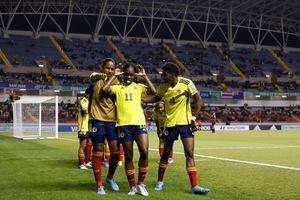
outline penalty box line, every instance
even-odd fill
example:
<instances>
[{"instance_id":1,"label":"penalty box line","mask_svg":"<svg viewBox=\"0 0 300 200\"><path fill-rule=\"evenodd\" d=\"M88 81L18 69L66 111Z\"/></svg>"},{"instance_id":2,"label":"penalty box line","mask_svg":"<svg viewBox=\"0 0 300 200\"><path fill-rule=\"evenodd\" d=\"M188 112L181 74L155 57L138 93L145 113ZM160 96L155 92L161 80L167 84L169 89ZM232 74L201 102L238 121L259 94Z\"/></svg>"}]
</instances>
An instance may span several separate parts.
<instances>
[{"instance_id":1,"label":"penalty box line","mask_svg":"<svg viewBox=\"0 0 300 200\"><path fill-rule=\"evenodd\" d=\"M226 158L211 156L196 154L193 155L196 157L205 158L209 159L225 161L237 163L247 164L252 165L261 166L277 168L281 169L285 169L297 171L300 171L300 168L294 167L285 166L281 165L277 165L264 163L256 162L241 160ZM70 139L66 138L62 138L60 137L59 139L69 141L76 142L79 140ZM174 154L183 155L185 154L182 152L173 152ZM153 148L149 148L150 151L158 151L158 149ZM137 148L136 146L135 148Z\"/></svg>"}]
</instances>

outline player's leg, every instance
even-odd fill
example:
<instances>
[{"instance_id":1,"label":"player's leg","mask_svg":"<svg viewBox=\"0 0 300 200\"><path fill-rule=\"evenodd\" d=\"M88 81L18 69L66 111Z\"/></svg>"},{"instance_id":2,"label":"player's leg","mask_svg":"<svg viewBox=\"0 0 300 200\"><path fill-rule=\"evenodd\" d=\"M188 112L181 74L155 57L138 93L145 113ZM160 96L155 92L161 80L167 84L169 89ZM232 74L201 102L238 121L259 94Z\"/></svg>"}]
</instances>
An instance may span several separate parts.
<instances>
[{"instance_id":1,"label":"player's leg","mask_svg":"<svg viewBox=\"0 0 300 200\"><path fill-rule=\"evenodd\" d=\"M163 152L164 147L164 143L163 134L159 134L162 132L157 132L157 133L159 140L159 152L160 158ZM160 130L163 131L163 129Z\"/></svg>"},{"instance_id":2,"label":"player's leg","mask_svg":"<svg viewBox=\"0 0 300 200\"><path fill-rule=\"evenodd\" d=\"M123 160L124 154L123 145L121 144L119 144L119 160L118 165L121 166L123 165Z\"/></svg>"},{"instance_id":3,"label":"player's leg","mask_svg":"<svg viewBox=\"0 0 300 200\"><path fill-rule=\"evenodd\" d=\"M157 190L158 191L163 189L163 180L166 168L167 168L168 164L168 158L173 146L175 140L178 140L178 135L179 133L176 126L172 127L167 127L164 133L165 136L164 141L165 139L164 149L163 153L161 157L158 169L158 173L157 184L155 188L155 190Z\"/></svg>"},{"instance_id":4,"label":"player's leg","mask_svg":"<svg viewBox=\"0 0 300 200\"><path fill-rule=\"evenodd\" d=\"M140 155L138 164L139 166L139 172L138 181L137 190L141 195L145 196L149 196L149 195L145 187L144 181L148 172L148 150L149 146L148 135L146 132L143 132L135 137L135 140L137 144Z\"/></svg>"},{"instance_id":5,"label":"player's leg","mask_svg":"<svg viewBox=\"0 0 300 200\"><path fill-rule=\"evenodd\" d=\"M136 193L136 189L135 172L133 162L133 141L127 141L123 143L124 154L125 158L125 168L126 174L130 187L130 192L127 194L131 195L133 195Z\"/></svg>"},{"instance_id":6,"label":"player's leg","mask_svg":"<svg viewBox=\"0 0 300 200\"><path fill-rule=\"evenodd\" d=\"M168 160L168 164L172 164L174 162L173 157L173 148L170 152Z\"/></svg>"},{"instance_id":7,"label":"player's leg","mask_svg":"<svg viewBox=\"0 0 300 200\"><path fill-rule=\"evenodd\" d=\"M104 148L104 138L105 132L104 123L99 121L92 121L92 140L93 146L92 165L93 171L95 179L97 186L97 193L101 195L105 194L105 191L103 185L101 176L102 172L101 169L102 171L101 165L102 167L102 160Z\"/></svg>"},{"instance_id":8,"label":"player's leg","mask_svg":"<svg viewBox=\"0 0 300 200\"><path fill-rule=\"evenodd\" d=\"M106 126L107 131L106 138L108 142L110 153L109 167L107 176L106 181L108 183L109 183L112 189L112 190L117 191L119 190L119 187L115 181L113 177L116 169L118 165L119 158L119 154L118 141L117 134L114 122L108 122L107 121Z\"/></svg>"},{"instance_id":9,"label":"player's leg","mask_svg":"<svg viewBox=\"0 0 300 200\"><path fill-rule=\"evenodd\" d=\"M166 137L165 132L165 128L161 128L161 133L162 133L159 138L160 146L159 145L160 157L162 154L164 149L165 137ZM172 149L169 155L168 161L168 165L169 164L173 163L173 149Z\"/></svg>"},{"instance_id":10,"label":"player's leg","mask_svg":"<svg viewBox=\"0 0 300 200\"><path fill-rule=\"evenodd\" d=\"M85 150L84 148L85 158L85 165L90 168L92 167L91 160L92 143L92 141L90 137L88 137L86 141Z\"/></svg>"},{"instance_id":11,"label":"player's leg","mask_svg":"<svg viewBox=\"0 0 300 200\"><path fill-rule=\"evenodd\" d=\"M87 139L88 138L81 137L80 134L78 134L79 140L78 156L79 166L80 169L88 169L85 165L85 156L84 151Z\"/></svg>"},{"instance_id":12,"label":"player's leg","mask_svg":"<svg viewBox=\"0 0 300 200\"><path fill-rule=\"evenodd\" d=\"M104 143L94 143L93 146L92 164L92 166L94 175L98 190L98 194L105 194L104 188L103 185L101 176L102 174L102 159L104 148Z\"/></svg>"},{"instance_id":13,"label":"player's leg","mask_svg":"<svg viewBox=\"0 0 300 200\"><path fill-rule=\"evenodd\" d=\"M160 160L158 171L157 186L156 184L155 190L157 190L158 191L163 189L163 180L166 168L167 168L168 164L168 159L171 151L173 147L174 141L175 140L166 140L164 144L164 150Z\"/></svg>"},{"instance_id":14,"label":"player's leg","mask_svg":"<svg viewBox=\"0 0 300 200\"><path fill-rule=\"evenodd\" d=\"M119 127L119 132L118 136L119 140L122 144L124 152L125 160L125 170L128 181L129 182L130 190L128 194L129 195L135 195L136 193L136 189L135 172L133 162L133 136L131 131L130 126L123 126Z\"/></svg>"},{"instance_id":15,"label":"player's leg","mask_svg":"<svg viewBox=\"0 0 300 200\"><path fill-rule=\"evenodd\" d=\"M209 189L198 186L197 179L197 170L195 166L194 157L194 136L190 130L190 127L186 126L181 129L182 133L181 136L184 149L184 151L186 159L186 168L189 176L192 192L195 194L205 194L209 192Z\"/></svg>"},{"instance_id":16,"label":"player's leg","mask_svg":"<svg viewBox=\"0 0 300 200\"><path fill-rule=\"evenodd\" d=\"M104 147L104 154L103 163L103 167L107 168L109 167L110 157L110 151L108 142L105 138Z\"/></svg>"}]
</instances>

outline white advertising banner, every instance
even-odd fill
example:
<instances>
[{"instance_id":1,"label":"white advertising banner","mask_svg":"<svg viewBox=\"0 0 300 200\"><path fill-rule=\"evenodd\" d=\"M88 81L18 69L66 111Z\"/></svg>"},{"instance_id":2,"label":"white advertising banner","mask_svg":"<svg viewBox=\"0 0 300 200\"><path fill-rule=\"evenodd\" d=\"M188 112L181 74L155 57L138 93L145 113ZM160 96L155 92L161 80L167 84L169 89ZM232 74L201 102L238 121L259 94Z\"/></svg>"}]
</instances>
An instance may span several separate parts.
<instances>
[{"instance_id":1,"label":"white advertising banner","mask_svg":"<svg viewBox=\"0 0 300 200\"><path fill-rule=\"evenodd\" d=\"M248 131L249 129L249 125L216 125L215 128L215 130L220 131Z\"/></svg>"},{"instance_id":2,"label":"white advertising banner","mask_svg":"<svg viewBox=\"0 0 300 200\"><path fill-rule=\"evenodd\" d=\"M281 125L281 129L284 130L300 130L300 125Z\"/></svg>"}]
</instances>

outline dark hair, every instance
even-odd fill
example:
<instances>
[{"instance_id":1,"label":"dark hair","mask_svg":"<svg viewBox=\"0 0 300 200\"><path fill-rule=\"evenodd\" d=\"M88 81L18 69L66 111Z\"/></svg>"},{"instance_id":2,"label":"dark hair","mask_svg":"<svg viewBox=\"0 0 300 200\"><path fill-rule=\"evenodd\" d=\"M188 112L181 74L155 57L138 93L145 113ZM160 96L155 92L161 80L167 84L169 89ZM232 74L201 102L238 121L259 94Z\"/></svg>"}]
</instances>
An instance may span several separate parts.
<instances>
[{"instance_id":1,"label":"dark hair","mask_svg":"<svg viewBox=\"0 0 300 200\"><path fill-rule=\"evenodd\" d=\"M169 62L165 64L162 69L164 70L162 71L166 71L170 73L171 74L175 74L173 75L178 76L179 74L179 70L176 64L172 63L173 62Z\"/></svg>"},{"instance_id":2,"label":"dark hair","mask_svg":"<svg viewBox=\"0 0 300 200\"><path fill-rule=\"evenodd\" d=\"M131 67L133 68L136 73L136 69L135 66L128 62L127 61L124 65L123 63L122 70L125 71Z\"/></svg>"},{"instance_id":3,"label":"dark hair","mask_svg":"<svg viewBox=\"0 0 300 200\"><path fill-rule=\"evenodd\" d=\"M111 58L107 58L103 59L100 63L99 61L98 64L101 64L101 68L102 68L109 62L113 62L115 65L115 61Z\"/></svg>"},{"instance_id":4,"label":"dark hair","mask_svg":"<svg viewBox=\"0 0 300 200\"><path fill-rule=\"evenodd\" d=\"M88 87L85 91L85 95L89 95L91 92L92 88L90 87Z\"/></svg>"}]
</instances>

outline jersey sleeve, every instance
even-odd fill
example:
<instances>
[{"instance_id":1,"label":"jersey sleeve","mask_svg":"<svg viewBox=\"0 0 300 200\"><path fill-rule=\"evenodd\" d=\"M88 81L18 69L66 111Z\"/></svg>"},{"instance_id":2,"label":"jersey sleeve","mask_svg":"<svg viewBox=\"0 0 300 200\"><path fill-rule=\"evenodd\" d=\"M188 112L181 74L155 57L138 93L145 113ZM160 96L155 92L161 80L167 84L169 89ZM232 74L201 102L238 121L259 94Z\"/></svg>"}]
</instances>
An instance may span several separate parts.
<instances>
[{"instance_id":1,"label":"jersey sleeve","mask_svg":"<svg viewBox=\"0 0 300 200\"><path fill-rule=\"evenodd\" d=\"M146 93L148 88L146 85L142 84L138 84L138 86L142 93Z\"/></svg>"},{"instance_id":2,"label":"jersey sleeve","mask_svg":"<svg viewBox=\"0 0 300 200\"><path fill-rule=\"evenodd\" d=\"M99 80L93 84L93 90L94 94L92 95L98 96L101 92L102 86L103 88L104 82L101 80Z\"/></svg>"},{"instance_id":3,"label":"jersey sleeve","mask_svg":"<svg viewBox=\"0 0 300 200\"><path fill-rule=\"evenodd\" d=\"M193 96L193 95L197 93L198 91L196 87L192 81L190 81L188 85L188 90L189 94Z\"/></svg>"}]
</instances>

